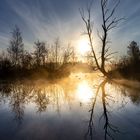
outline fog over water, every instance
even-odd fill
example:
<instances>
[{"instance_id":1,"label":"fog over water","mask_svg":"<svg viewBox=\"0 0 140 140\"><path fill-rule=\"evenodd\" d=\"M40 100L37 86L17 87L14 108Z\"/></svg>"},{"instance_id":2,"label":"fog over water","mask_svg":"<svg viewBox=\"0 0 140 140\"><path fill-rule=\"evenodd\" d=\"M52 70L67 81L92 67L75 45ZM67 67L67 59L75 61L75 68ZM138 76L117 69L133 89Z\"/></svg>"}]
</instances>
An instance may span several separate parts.
<instances>
[{"instance_id":1,"label":"fog over water","mask_svg":"<svg viewBox=\"0 0 140 140\"><path fill-rule=\"evenodd\" d=\"M94 139L108 139L125 140L123 139L132 140L139 140L140 136L139 132L140 128L140 122L139 118L140 110L140 94L138 88L127 87L117 83L104 79L96 73L97 74L93 74L73 73L67 78L61 80L55 81L46 81L42 80L34 81L16 82L14 83L10 82L6 83L1 81L0 88L0 124L1 122L0 131L0 139L5 140L9 140L22 139L20 140L31 139L37 140L39 139L43 140L47 139L54 140L72 140L85 139L89 140Z\"/></svg>"}]
</instances>

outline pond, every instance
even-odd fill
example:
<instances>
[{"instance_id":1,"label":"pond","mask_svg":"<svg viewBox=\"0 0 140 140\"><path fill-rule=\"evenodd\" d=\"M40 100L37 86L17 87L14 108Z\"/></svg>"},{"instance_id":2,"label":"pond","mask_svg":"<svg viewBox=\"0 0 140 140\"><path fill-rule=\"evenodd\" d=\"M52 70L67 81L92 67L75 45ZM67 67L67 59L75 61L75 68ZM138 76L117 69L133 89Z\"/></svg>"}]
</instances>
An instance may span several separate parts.
<instances>
[{"instance_id":1,"label":"pond","mask_svg":"<svg viewBox=\"0 0 140 140\"><path fill-rule=\"evenodd\" d=\"M94 140L105 140L109 139L122 140L139 140L140 138L140 88L136 88L132 86L122 86L122 85L105 79L97 74L87 74L80 73L76 74L72 74L67 78L55 81L47 81L43 80L33 81L29 81L5 82L1 82L0 87L0 140Z\"/></svg>"}]
</instances>

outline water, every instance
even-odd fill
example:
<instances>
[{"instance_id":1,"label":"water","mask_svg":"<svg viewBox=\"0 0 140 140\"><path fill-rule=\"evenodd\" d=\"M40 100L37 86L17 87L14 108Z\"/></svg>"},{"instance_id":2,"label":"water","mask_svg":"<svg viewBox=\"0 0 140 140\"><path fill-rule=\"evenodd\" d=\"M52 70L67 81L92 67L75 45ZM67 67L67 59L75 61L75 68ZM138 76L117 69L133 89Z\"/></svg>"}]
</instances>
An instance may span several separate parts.
<instances>
[{"instance_id":1,"label":"water","mask_svg":"<svg viewBox=\"0 0 140 140\"><path fill-rule=\"evenodd\" d=\"M48 82L50 81L37 81L11 82L7 83L1 82L0 87L0 140L67 140L93 140L91 139L100 140L108 139L125 140L140 140L140 92L139 88L127 87L108 81L100 77L93 75L80 73L82 74L73 74L68 78L58 81Z\"/></svg>"}]
</instances>

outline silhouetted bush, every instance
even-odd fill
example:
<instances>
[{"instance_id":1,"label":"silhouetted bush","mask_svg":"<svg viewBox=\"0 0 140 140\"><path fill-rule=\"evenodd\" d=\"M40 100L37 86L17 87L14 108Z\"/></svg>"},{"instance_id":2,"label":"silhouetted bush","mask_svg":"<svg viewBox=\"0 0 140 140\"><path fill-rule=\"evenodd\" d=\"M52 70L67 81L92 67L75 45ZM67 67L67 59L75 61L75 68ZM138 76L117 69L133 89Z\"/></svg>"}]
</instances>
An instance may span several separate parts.
<instances>
[{"instance_id":1,"label":"silhouetted bush","mask_svg":"<svg viewBox=\"0 0 140 140\"><path fill-rule=\"evenodd\" d=\"M108 73L111 75L117 77L115 78L119 78L121 76L128 79L139 80L140 80L140 52L139 47L135 41L132 41L128 47L128 52L127 50L128 55L121 58L118 63L114 63L112 66L112 70Z\"/></svg>"}]
</instances>

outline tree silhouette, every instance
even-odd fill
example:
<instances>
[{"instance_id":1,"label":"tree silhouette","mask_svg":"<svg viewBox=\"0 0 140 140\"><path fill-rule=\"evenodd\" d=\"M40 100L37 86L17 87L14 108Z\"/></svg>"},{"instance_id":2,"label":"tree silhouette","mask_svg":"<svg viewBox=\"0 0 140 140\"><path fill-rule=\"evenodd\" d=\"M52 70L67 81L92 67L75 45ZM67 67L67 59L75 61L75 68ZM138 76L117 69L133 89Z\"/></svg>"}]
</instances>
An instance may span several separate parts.
<instances>
[{"instance_id":1,"label":"tree silhouette","mask_svg":"<svg viewBox=\"0 0 140 140\"><path fill-rule=\"evenodd\" d=\"M80 10L80 12L82 19L85 24L86 30L85 34L88 35L90 47L91 47L91 51L97 67L104 75L107 75L107 73L105 69L105 61L110 59L110 56L115 53L109 53L109 48L107 48L107 44L109 43L108 38L108 34L110 30L114 29L123 18L120 18L114 17L114 14L120 2L120 0L118 0L115 2L117 3L111 6L113 7L109 8L109 0L100 0L101 12L102 21L101 28L103 32L102 36L98 31L98 35L101 40L102 44L101 53L100 59L101 57L101 63L100 65L97 56L97 52L96 54L95 49L93 43L93 22L91 18L91 12L93 0L87 7L87 14L86 18L85 15L84 10Z\"/></svg>"},{"instance_id":2,"label":"tree silhouette","mask_svg":"<svg viewBox=\"0 0 140 140\"><path fill-rule=\"evenodd\" d=\"M88 137L92 140L93 140L93 137L94 133L93 133L95 113L95 108L97 100L97 99L100 95L99 94L100 89L101 91L101 100L103 111L101 118L100 116L100 120L101 120L103 116L104 122L103 128L104 130L104 140L105 140L109 139L107 138L114 139L112 134L115 133L120 133L119 129L110 122L109 117L109 111L107 107L109 106L109 101L112 100L110 95L106 93L106 91L105 87L108 82L109 82L108 79L105 79L105 80L101 82L97 88L95 95L95 99L94 97L91 108L89 111L90 113L90 117L88 123L88 130L85 135L85 139L89 138Z\"/></svg>"},{"instance_id":3,"label":"tree silhouette","mask_svg":"<svg viewBox=\"0 0 140 140\"><path fill-rule=\"evenodd\" d=\"M58 66L59 60L59 52L60 46L60 42L59 38L56 38L55 43L54 41L55 54L55 68L59 67Z\"/></svg>"},{"instance_id":4,"label":"tree silhouette","mask_svg":"<svg viewBox=\"0 0 140 140\"><path fill-rule=\"evenodd\" d=\"M140 58L140 50L138 45L137 42L133 41L129 44L128 49L128 51L127 52L130 57L131 60L134 61L138 61Z\"/></svg>"},{"instance_id":5,"label":"tree silhouette","mask_svg":"<svg viewBox=\"0 0 140 140\"><path fill-rule=\"evenodd\" d=\"M31 54L29 52L25 51L25 52L22 59L22 67L25 69L31 69L33 65L33 58Z\"/></svg>"},{"instance_id":6,"label":"tree silhouette","mask_svg":"<svg viewBox=\"0 0 140 140\"><path fill-rule=\"evenodd\" d=\"M34 53L37 66L44 65L45 65L45 58L48 53L48 51L44 42L40 42L39 40L33 44L35 44L34 49L35 47L35 49Z\"/></svg>"},{"instance_id":7,"label":"tree silhouette","mask_svg":"<svg viewBox=\"0 0 140 140\"><path fill-rule=\"evenodd\" d=\"M70 42L67 47L64 51L63 58L63 64L67 64L71 59L71 62L75 61L73 59L74 52L73 47L72 48Z\"/></svg>"},{"instance_id":8,"label":"tree silhouette","mask_svg":"<svg viewBox=\"0 0 140 140\"><path fill-rule=\"evenodd\" d=\"M12 38L11 38L9 46L7 50L9 54L10 58L10 61L11 59L13 65L15 66L19 66L21 63L21 59L24 52L24 46L23 41L20 30L16 25L15 27L11 33L12 33Z\"/></svg>"}]
</instances>

